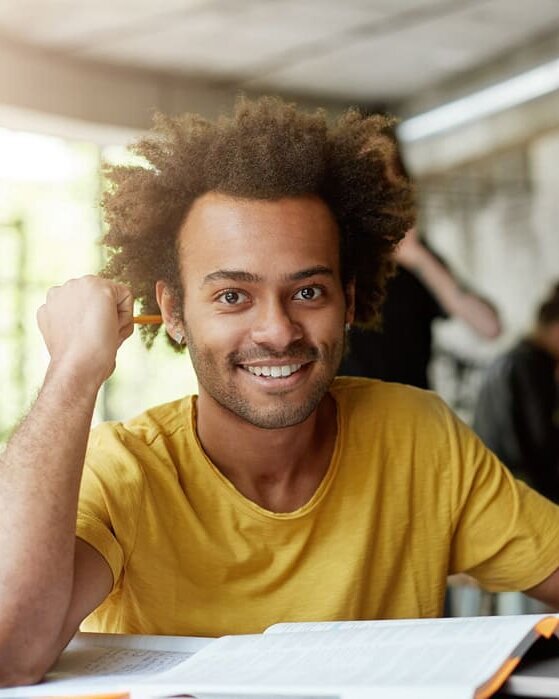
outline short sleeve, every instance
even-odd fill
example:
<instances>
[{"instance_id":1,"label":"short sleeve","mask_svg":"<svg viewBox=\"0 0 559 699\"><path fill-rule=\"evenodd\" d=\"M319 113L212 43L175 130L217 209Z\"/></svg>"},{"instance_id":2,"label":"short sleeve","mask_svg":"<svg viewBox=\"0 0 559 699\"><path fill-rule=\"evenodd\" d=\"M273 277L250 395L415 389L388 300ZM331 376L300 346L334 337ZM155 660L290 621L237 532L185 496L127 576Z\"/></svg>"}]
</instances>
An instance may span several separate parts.
<instances>
[{"instance_id":1,"label":"short sleeve","mask_svg":"<svg viewBox=\"0 0 559 699\"><path fill-rule=\"evenodd\" d=\"M516 479L467 427L451 415L450 445L457 468L453 470L450 496L453 513L453 533L449 573L465 572L477 579L483 587L490 591L526 590L541 582L559 567L559 507Z\"/></svg>"},{"instance_id":2,"label":"short sleeve","mask_svg":"<svg viewBox=\"0 0 559 699\"><path fill-rule=\"evenodd\" d=\"M124 567L134 547L143 483L142 473L126 444L121 430L117 424L107 423L93 430L89 440L80 490L76 528L76 536L91 545L101 554L111 568L115 586L121 575Z\"/></svg>"},{"instance_id":3,"label":"short sleeve","mask_svg":"<svg viewBox=\"0 0 559 699\"><path fill-rule=\"evenodd\" d=\"M123 566L123 551L110 529L103 521L85 512L78 512L76 528L76 536L95 548L103 557L110 567L113 577L113 586L116 584L122 572Z\"/></svg>"}]
</instances>

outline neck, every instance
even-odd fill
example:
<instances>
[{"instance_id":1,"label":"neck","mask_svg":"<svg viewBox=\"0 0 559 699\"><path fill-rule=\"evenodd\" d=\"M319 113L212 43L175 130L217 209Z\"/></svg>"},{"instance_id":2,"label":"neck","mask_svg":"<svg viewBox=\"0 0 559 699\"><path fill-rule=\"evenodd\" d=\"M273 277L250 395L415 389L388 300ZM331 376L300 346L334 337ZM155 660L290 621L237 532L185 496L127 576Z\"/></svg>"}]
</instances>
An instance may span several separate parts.
<instances>
[{"instance_id":1,"label":"neck","mask_svg":"<svg viewBox=\"0 0 559 699\"><path fill-rule=\"evenodd\" d=\"M536 328L530 337L531 342L553 357L557 361L559 362L559 348L557 345L557 341L556 337L552 332L548 332L546 328Z\"/></svg>"},{"instance_id":2,"label":"neck","mask_svg":"<svg viewBox=\"0 0 559 699\"><path fill-rule=\"evenodd\" d=\"M326 394L316 410L302 423L288 427L276 429L265 429L254 426L218 404L201 389L197 404L197 434L204 450L212 462L243 495L265 508L277 512L288 512L299 508L311 498L326 472L330 462L336 438L336 404L330 394Z\"/></svg>"}]
</instances>

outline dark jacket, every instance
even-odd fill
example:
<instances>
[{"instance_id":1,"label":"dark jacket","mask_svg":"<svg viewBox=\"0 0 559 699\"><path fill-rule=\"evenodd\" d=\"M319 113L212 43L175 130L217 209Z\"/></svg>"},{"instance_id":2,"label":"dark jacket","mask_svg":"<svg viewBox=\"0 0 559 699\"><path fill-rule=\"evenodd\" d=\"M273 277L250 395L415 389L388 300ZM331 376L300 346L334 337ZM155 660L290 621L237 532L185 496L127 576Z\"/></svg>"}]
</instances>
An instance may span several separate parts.
<instances>
[{"instance_id":1,"label":"dark jacket","mask_svg":"<svg viewBox=\"0 0 559 699\"><path fill-rule=\"evenodd\" d=\"M383 321L381 330L377 331L352 326L348 340L348 354L344 357L338 375L360 376L375 378L428 388L427 370L432 351L432 323L437 318L447 318L446 314L434 296L417 277L404 268L400 267L395 277L391 278L387 285L387 295L382 311ZM437 256L440 262L445 263Z\"/></svg>"},{"instance_id":2,"label":"dark jacket","mask_svg":"<svg viewBox=\"0 0 559 699\"><path fill-rule=\"evenodd\" d=\"M555 502L559 502L559 434L558 391L555 376L555 358L529 340L524 340L500 357L490 367L480 390L475 411L473 427L485 443L515 475Z\"/></svg>"}]
</instances>

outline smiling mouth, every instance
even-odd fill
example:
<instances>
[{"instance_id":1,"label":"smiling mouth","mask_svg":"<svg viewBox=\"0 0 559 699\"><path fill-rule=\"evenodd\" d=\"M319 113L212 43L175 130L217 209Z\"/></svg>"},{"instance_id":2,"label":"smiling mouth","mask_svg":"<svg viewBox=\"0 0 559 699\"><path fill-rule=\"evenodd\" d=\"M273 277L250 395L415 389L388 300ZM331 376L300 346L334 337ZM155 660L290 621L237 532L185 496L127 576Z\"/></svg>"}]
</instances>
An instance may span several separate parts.
<instances>
[{"instance_id":1,"label":"smiling mouth","mask_svg":"<svg viewBox=\"0 0 559 699\"><path fill-rule=\"evenodd\" d=\"M286 378L300 370L303 365L299 363L297 364L282 365L254 366L248 366L248 365L241 367L255 376L262 376L275 379L280 378Z\"/></svg>"}]
</instances>

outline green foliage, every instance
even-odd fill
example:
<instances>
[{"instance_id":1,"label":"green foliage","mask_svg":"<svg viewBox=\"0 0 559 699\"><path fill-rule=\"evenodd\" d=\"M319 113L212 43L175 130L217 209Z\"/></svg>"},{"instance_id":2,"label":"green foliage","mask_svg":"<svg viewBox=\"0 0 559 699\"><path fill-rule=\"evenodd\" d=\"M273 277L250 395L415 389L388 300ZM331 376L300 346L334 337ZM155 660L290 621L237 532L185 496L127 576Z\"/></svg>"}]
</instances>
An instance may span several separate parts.
<instances>
[{"instance_id":1,"label":"green foliage","mask_svg":"<svg viewBox=\"0 0 559 699\"><path fill-rule=\"evenodd\" d=\"M0 174L0 351L0 448L29 408L42 382L49 358L35 320L36 311L43 302L48 288L70 278L97 272L105 261L99 242L102 224L99 201L102 185L100 171L101 153L99 147L90 143L77 143L0 129L0 145L3 155ZM153 404L166 401L197 389L190 362L183 357L177 357L162 344L149 354L142 348L137 331L120 351L116 371L100 394L94 421L128 418ZM125 159L125 149L112 147L105 155L113 162Z\"/></svg>"}]
</instances>

